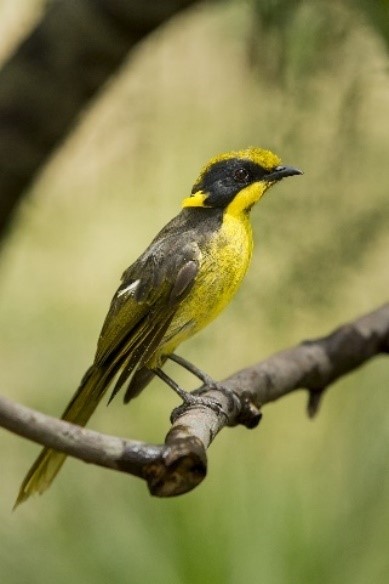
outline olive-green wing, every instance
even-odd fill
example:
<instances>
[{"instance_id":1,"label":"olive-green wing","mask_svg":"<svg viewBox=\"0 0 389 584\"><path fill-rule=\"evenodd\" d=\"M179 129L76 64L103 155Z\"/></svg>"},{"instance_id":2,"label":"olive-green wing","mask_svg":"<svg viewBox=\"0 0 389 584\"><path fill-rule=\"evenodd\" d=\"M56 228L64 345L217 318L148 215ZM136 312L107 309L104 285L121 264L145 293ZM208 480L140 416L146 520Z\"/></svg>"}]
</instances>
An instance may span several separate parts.
<instances>
[{"instance_id":1,"label":"olive-green wing","mask_svg":"<svg viewBox=\"0 0 389 584\"><path fill-rule=\"evenodd\" d=\"M196 242L182 244L181 238L169 237L152 245L139 260L124 273L121 285L114 297L100 336L95 361L96 365L121 372L112 394L111 400L140 362L145 363L150 359L158 347L178 307L190 290L198 274L200 252Z\"/></svg>"}]
</instances>

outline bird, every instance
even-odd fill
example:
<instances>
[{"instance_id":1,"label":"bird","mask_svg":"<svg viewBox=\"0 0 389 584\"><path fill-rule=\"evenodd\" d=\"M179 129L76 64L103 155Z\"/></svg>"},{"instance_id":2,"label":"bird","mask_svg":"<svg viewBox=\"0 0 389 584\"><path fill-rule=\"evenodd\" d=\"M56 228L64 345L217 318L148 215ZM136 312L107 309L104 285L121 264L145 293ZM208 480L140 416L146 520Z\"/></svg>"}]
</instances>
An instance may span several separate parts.
<instances>
[{"instance_id":1,"label":"bird","mask_svg":"<svg viewBox=\"0 0 389 584\"><path fill-rule=\"evenodd\" d=\"M253 242L250 211L270 187L286 177L303 174L299 169L283 165L279 157L269 150L257 146L216 155L203 166L189 196L183 198L181 211L160 231L141 255L122 275L121 283L112 300L99 337L94 361L83 377L79 387L62 415L62 419L84 427L108 389L113 385L110 401L123 386L127 385L124 397L125 404L139 395L155 376L159 377L177 392L186 404L194 403L202 398L185 391L161 369L167 360L171 359L196 375L207 385L212 378L174 352L176 348L215 319L235 295L247 271L253 251ZM64 463L66 457L64 453L45 447L24 478L15 505L19 504L35 493L41 494L49 487Z\"/></svg>"}]
</instances>

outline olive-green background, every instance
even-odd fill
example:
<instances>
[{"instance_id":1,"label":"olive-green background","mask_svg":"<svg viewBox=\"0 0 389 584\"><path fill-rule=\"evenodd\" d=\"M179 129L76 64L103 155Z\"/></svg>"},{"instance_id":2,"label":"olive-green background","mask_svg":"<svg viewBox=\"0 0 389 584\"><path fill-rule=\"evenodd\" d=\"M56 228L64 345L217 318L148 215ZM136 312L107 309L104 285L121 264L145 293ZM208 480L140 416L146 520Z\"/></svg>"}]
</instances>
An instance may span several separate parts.
<instances>
[{"instance_id":1,"label":"olive-green background","mask_svg":"<svg viewBox=\"0 0 389 584\"><path fill-rule=\"evenodd\" d=\"M180 348L181 353L218 379L305 338L323 335L341 323L373 309L387 300L389 284L389 167L388 160L389 98L388 65L384 42L363 15L346 8L305 3L289 22L285 41L255 23L248 3L238 2L202 6L178 17L142 44L85 115L32 189L2 250L0 265L0 393L50 414L60 414L92 358L99 329L122 271L137 257L160 227L178 211L181 199L188 194L201 164L217 152L254 145L269 147L281 155L284 162L304 169L304 176L283 181L252 213L256 245L251 271L233 304L211 327ZM50 491L11 512L19 484L39 447L6 432L0 432L0 579L3 584L94 583L239 584L243 582L271 584L379 584L389 581L389 568L388 361L381 357L334 386L325 397L319 417L311 422L305 415L306 396L302 391L265 408L261 426L252 432L242 428L223 431L209 451L209 476L196 491L172 500L152 499L141 480L69 460ZM123 407L119 396L108 409L102 404L89 426L109 433L160 442L169 427L169 413L177 403L176 395L157 381L129 407ZM4 60L38 16L41 0L0 1L0 59ZM194 380L169 364L169 371L189 388Z\"/></svg>"}]
</instances>

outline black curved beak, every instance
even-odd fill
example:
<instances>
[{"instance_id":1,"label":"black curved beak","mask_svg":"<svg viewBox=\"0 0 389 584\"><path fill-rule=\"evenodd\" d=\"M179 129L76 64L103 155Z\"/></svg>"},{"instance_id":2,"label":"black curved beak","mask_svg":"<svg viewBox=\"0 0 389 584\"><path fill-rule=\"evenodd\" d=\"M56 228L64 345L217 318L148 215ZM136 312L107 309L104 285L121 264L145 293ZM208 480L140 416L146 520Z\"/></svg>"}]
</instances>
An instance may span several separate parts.
<instances>
[{"instance_id":1,"label":"black curved beak","mask_svg":"<svg viewBox=\"0 0 389 584\"><path fill-rule=\"evenodd\" d=\"M277 166L273 171L266 175L265 179L268 181L277 181L282 179L286 177L297 175L302 175L303 173L302 171L296 168L289 166Z\"/></svg>"}]
</instances>

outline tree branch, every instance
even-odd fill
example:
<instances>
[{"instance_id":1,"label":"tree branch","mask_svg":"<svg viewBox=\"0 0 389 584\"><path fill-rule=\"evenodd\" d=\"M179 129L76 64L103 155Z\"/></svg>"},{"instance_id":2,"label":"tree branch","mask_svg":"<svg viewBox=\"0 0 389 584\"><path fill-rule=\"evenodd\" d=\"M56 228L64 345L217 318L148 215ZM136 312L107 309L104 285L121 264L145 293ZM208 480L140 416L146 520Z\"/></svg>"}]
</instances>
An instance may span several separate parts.
<instances>
[{"instance_id":1,"label":"tree branch","mask_svg":"<svg viewBox=\"0 0 389 584\"><path fill-rule=\"evenodd\" d=\"M206 450L220 430L227 425L242 424L250 428L256 426L260 419L260 407L298 389L305 389L309 392L308 413L312 416L317 412L320 400L326 388L338 379L362 365L375 356L389 353L389 303L373 312L341 327L326 337L303 342L299 345L276 354L227 378L222 385L237 398L231 400L231 395L216 389L205 391L201 394L220 402L220 410L203 405L177 408L172 415L172 426L166 437L164 445L155 445L102 434L51 417L0 397L0 425L12 432L85 461L140 477L147 481L150 492L154 495L164 497L182 494L196 487L205 478L207 467Z\"/></svg>"}]
</instances>

